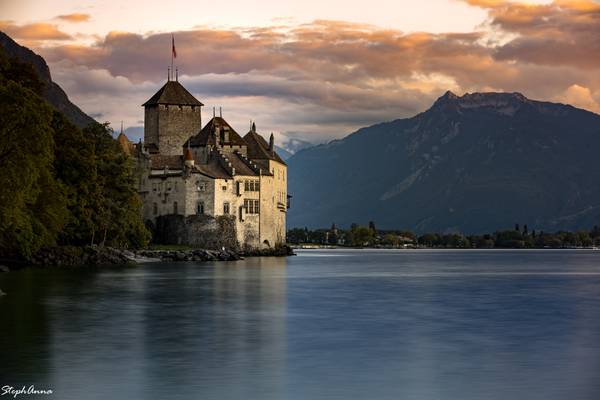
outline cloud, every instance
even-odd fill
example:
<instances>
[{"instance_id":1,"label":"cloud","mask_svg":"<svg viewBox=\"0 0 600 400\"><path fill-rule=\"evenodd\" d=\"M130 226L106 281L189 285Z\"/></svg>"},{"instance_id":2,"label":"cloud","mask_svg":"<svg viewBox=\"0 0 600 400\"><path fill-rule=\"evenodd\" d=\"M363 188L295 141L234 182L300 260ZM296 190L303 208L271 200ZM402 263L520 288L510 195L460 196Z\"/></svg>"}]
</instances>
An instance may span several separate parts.
<instances>
[{"instance_id":1,"label":"cloud","mask_svg":"<svg viewBox=\"0 0 600 400\"><path fill-rule=\"evenodd\" d=\"M0 30L5 32L13 38L19 40L38 41L71 40L72 38L70 35L64 32L60 31L56 25L47 23L35 23L20 25L16 25L11 21L0 21Z\"/></svg>"},{"instance_id":2,"label":"cloud","mask_svg":"<svg viewBox=\"0 0 600 400\"><path fill-rule=\"evenodd\" d=\"M306 24L277 21L277 25L228 29L202 26L174 33L178 57L175 61L178 67L180 79L189 90L207 105L206 118L213 105L225 107L228 119L243 128L253 118L267 131L274 131L281 142L292 136L312 142L343 136L362 126L381 121L411 116L423 110L448 89L461 93L487 90L521 92L531 98L569 102L596 112L600 112L600 41L595 40L600 26L600 5L589 1L561 1L539 4L497 0L465 0L470 4L487 10L489 19L474 32L450 33L404 32L365 24L319 20ZM171 33L151 33L111 32L92 44L49 42L37 49L49 62L56 79L83 109L114 122L125 120L127 125L136 126L143 116L140 105L163 84L170 61Z\"/></svg>"},{"instance_id":3,"label":"cloud","mask_svg":"<svg viewBox=\"0 0 600 400\"><path fill-rule=\"evenodd\" d=\"M72 23L78 23L85 22L89 21L91 17L89 14L79 13L71 13L73 14L69 14L59 15L54 18L57 19Z\"/></svg>"},{"instance_id":4,"label":"cloud","mask_svg":"<svg viewBox=\"0 0 600 400\"><path fill-rule=\"evenodd\" d=\"M582 108L593 109L598 107L598 104L594 98L592 93L589 88L584 87L574 84L567 89L563 94L557 96L557 100L569 104Z\"/></svg>"},{"instance_id":5,"label":"cloud","mask_svg":"<svg viewBox=\"0 0 600 400\"><path fill-rule=\"evenodd\" d=\"M487 9L489 14L489 23L491 28L516 35L514 39L499 48L495 56L497 60L508 60L528 62L540 65L572 65L580 68L595 69L600 68L600 41L596 40L600 28L600 4L589 0L558 0L545 4L535 4L489 0L465 0L470 4Z\"/></svg>"}]
</instances>

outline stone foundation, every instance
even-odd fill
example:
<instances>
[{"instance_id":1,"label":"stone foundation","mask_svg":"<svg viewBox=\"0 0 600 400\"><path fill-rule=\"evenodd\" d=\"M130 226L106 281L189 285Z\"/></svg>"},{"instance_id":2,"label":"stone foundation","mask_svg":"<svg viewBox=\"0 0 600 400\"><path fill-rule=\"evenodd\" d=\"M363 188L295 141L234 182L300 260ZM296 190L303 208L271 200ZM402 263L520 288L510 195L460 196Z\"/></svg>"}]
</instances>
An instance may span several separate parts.
<instances>
[{"instance_id":1,"label":"stone foundation","mask_svg":"<svg viewBox=\"0 0 600 400\"><path fill-rule=\"evenodd\" d=\"M240 248L238 243L234 216L223 216L213 217L206 215L193 215L185 217L181 215L166 215L157 217L155 226L153 230L153 243L157 244L176 245L187 245L205 249L220 249L224 248L229 249L236 250Z\"/></svg>"}]
</instances>

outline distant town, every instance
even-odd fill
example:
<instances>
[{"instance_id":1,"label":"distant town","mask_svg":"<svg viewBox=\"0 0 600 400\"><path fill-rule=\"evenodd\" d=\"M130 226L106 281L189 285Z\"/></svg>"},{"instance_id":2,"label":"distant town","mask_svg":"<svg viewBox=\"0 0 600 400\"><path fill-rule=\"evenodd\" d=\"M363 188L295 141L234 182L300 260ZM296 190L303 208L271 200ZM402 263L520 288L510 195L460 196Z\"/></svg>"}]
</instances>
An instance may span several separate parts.
<instances>
[{"instance_id":1,"label":"distant town","mask_svg":"<svg viewBox=\"0 0 600 400\"><path fill-rule=\"evenodd\" d=\"M287 234L288 242L298 247L307 246L334 246L357 247L394 248L477 248L481 249L500 248L525 249L530 248L596 248L600 246L600 227L595 226L590 230L583 230L575 232L561 231L551 233L542 231L530 230L528 226L515 224L514 229L497 231L493 233L474 235L466 235L459 233L429 233L418 235L411 231L405 230L378 230L374 222L370 222L366 227L354 224L348 229L339 229L334 223L329 229L319 229L297 228L289 230Z\"/></svg>"}]
</instances>

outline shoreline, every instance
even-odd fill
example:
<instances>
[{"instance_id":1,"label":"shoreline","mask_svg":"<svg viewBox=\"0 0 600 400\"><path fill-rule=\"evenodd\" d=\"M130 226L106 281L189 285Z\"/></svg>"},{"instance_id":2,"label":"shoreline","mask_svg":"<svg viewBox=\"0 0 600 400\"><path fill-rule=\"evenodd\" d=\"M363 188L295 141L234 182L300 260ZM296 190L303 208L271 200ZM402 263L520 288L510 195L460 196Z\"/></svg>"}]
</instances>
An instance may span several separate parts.
<instances>
[{"instance_id":1,"label":"shoreline","mask_svg":"<svg viewBox=\"0 0 600 400\"><path fill-rule=\"evenodd\" d=\"M144 249L134 250L95 246L59 246L40 250L31 260L13 259L0 259L0 272L8 272L30 267L87 267L117 265L137 265L158 262L191 262L239 261L247 257L285 257L295 255L292 248L286 245L273 248L249 250L239 250L223 249L219 250L201 249Z\"/></svg>"},{"instance_id":2,"label":"shoreline","mask_svg":"<svg viewBox=\"0 0 600 400\"><path fill-rule=\"evenodd\" d=\"M291 249L296 250L365 250L481 250L485 251L494 250L580 250L599 251L600 248L595 246L593 247L493 247L489 248L465 247L436 247L418 246L396 247L380 247L370 246L360 247L328 245L314 245L290 245Z\"/></svg>"}]
</instances>

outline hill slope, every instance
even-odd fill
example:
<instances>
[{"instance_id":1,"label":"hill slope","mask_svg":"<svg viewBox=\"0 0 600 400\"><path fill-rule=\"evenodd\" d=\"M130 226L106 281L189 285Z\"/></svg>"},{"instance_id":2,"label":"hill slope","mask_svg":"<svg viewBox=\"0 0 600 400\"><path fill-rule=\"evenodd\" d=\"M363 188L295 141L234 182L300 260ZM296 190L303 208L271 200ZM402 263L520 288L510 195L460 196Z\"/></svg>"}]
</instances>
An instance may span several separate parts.
<instances>
[{"instance_id":1,"label":"hill slope","mask_svg":"<svg viewBox=\"0 0 600 400\"><path fill-rule=\"evenodd\" d=\"M449 92L436 101L430 109L412 118L383 123L359 130L343 139L300 151L288 160L290 192L294 197L288 218L288 227L327 227L333 222L342 226L374 220L379 228L406 228L421 232L427 231L476 233L511 227L515 223L526 223L537 229L568 229L587 228L600 222L600 165L597 160L600 149L600 116L571 106L530 100L517 93L475 93L459 97Z\"/></svg>"},{"instance_id":2,"label":"hill slope","mask_svg":"<svg viewBox=\"0 0 600 400\"><path fill-rule=\"evenodd\" d=\"M60 111L75 125L82 128L95 121L70 101L61 87L52 81L49 68L44 59L29 49L16 43L14 40L4 33L0 31L0 45L9 57L16 58L23 62L32 64L37 72L40 79L45 85L43 96L53 107Z\"/></svg>"}]
</instances>

